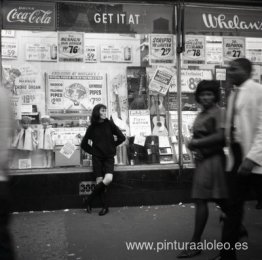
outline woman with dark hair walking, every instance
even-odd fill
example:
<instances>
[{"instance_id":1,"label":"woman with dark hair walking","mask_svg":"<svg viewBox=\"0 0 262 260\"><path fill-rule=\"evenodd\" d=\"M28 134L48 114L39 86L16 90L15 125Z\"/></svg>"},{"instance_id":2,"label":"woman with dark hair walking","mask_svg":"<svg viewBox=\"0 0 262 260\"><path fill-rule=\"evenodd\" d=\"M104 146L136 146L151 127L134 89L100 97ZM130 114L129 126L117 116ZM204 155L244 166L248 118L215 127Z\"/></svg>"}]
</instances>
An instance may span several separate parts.
<instances>
[{"instance_id":1,"label":"woman with dark hair walking","mask_svg":"<svg viewBox=\"0 0 262 260\"><path fill-rule=\"evenodd\" d=\"M205 227L208 217L208 201L214 201L221 206L222 210L225 210L227 195L227 188L225 172L225 158L223 150L224 142L224 118L222 110L218 105L220 98L219 82L212 80L203 80L198 85L195 94L196 102L201 105L202 110L198 115L193 125L193 138L187 143L187 147L192 151L195 156L195 162L196 166L194 175L192 191L192 198L195 199L196 210L195 215L195 225L191 243L197 245L197 243L201 241L201 237ZM186 249L177 256L179 258L187 258L195 256L201 253L201 250L195 249Z\"/></svg>"},{"instance_id":2,"label":"woman with dark hair walking","mask_svg":"<svg viewBox=\"0 0 262 260\"><path fill-rule=\"evenodd\" d=\"M92 202L96 196L100 196L102 203L102 208L98 215L102 216L108 213L108 206L106 201L105 192L106 187L111 183L113 179L114 165L114 157L116 154L116 147L125 141L125 137L119 128L115 125L113 121L108 120L106 114L106 106L102 104L97 104L93 109L91 117L91 125L88 127L84 137L81 143L81 148L86 152L92 155L93 170L96 176L96 185L93 191L88 197L86 203L86 209L87 213L91 213L92 207Z\"/></svg>"}]
</instances>

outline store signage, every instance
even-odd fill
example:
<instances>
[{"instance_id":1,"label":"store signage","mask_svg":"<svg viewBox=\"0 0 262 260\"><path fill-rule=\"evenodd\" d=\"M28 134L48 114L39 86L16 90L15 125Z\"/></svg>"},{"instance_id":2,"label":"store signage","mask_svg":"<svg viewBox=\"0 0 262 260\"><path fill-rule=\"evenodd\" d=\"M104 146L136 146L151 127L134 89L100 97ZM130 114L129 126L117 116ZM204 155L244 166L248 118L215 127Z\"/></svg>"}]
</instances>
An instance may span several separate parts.
<instances>
[{"instance_id":1,"label":"store signage","mask_svg":"<svg viewBox=\"0 0 262 260\"><path fill-rule=\"evenodd\" d=\"M3 29L31 29L42 30L40 29L47 30L55 30L55 3L39 3L17 2L5 2L3 10L4 10L3 19Z\"/></svg>"},{"instance_id":2,"label":"store signage","mask_svg":"<svg viewBox=\"0 0 262 260\"><path fill-rule=\"evenodd\" d=\"M219 8L215 7L211 8L211 7L191 7L186 7L185 16L185 27L186 33L197 33L212 34L214 35L219 33L223 35L238 36L261 36L262 27L261 14L260 10L249 9L251 10L245 9ZM187 19L188 16L191 19Z\"/></svg>"},{"instance_id":3,"label":"store signage","mask_svg":"<svg viewBox=\"0 0 262 260\"><path fill-rule=\"evenodd\" d=\"M63 31L75 31L105 33L155 33L172 34L173 30L173 6L164 5L160 5L124 4L105 4L83 3L58 3L57 7L58 9L58 18L57 22L58 30Z\"/></svg>"}]
</instances>

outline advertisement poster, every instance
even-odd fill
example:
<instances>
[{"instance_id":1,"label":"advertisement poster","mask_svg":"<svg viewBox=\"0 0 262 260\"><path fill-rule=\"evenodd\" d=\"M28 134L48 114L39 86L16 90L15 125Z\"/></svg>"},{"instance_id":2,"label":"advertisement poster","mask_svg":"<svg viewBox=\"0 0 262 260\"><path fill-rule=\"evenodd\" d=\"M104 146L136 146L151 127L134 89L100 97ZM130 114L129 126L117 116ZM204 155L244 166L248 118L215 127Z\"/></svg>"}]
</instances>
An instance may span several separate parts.
<instances>
[{"instance_id":1,"label":"advertisement poster","mask_svg":"<svg viewBox=\"0 0 262 260\"><path fill-rule=\"evenodd\" d=\"M221 81L225 81L226 79L226 68L222 68L223 67L219 68L215 68L215 79Z\"/></svg>"},{"instance_id":2,"label":"advertisement poster","mask_svg":"<svg viewBox=\"0 0 262 260\"><path fill-rule=\"evenodd\" d=\"M227 63L232 60L238 58L244 57L245 55L245 39L243 38L228 37L224 37L223 42L224 63Z\"/></svg>"},{"instance_id":3,"label":"advertisement poster","mask_svg":"<svg viewBox=\"0 0 262 260\"><path fill-rule=\"evenodd\" d=\"M84 136L86 129L85 127L68 127L66 128L54 128L53 137L53 138L55 145L60 146L64 146L68 143L74 144L75 145L79 145L81 141L80 137L79 139L79 134L82 136Z\"/></svg>"},{"instance_id":4,"label":"advertisement poster","mask_svg":"<svg viewBox=\"0 0 262 260\"><path fill-rule=\"evenodd\" d=\"M209 64L221 64L223 61L223 39L222 37L212 36L206 36L206 63Z\"/></svg>"},{"instance_id":5,"label":"advertisement poster","mask_svg":"<svg viewBox=\"0 0 262 260\"><path fill-rule=\"evenodd\" d=\"M181 93L181 110L184 111L197 111L197 104L195 100L195 96L194 93ZM178 111L178 106L177 93L173 93L173 92L168 94L168 103L169 111Z\"/></svg>"},{"instance_id":6,"label":"advertisement poster","mask_svg":"<svg viewBox=\"0 0 262 260\"><path fill-rule=\"evenodd\" d=\"M161 66L155 70L155 71L154 75L151 80L149 84L149 90L158 93L156 94L166 95L167 92L171 84L174 73L174 69Z\"/></svg>"},{"instance_id":7,"label":"advertisement poster","mask_svg":"<svg viewBox=\"0 0 262 260\"><path fill-rule=\"evenodd\" d=\"M12 38L4 37L3 36L1 44L2 48L1 50L2 52L2 58L5 59L17 59L18 53L18 49L17 42L16 38Z\"/></svg>"},{"instance_id":8,"label":"advertisement poster","mask_svg":"<svg viewBox=\"0 0 262 260\"><path fill-rule=\"evenodd\" d=\"M185 69L181 70L181 91L184 92L195 92L197 85L201 80L210 80L213 78L212 75L212 70L196 70Z\"/></svg>"},{"instance_id":9,"label":"advertisement poster","mask_svg":"<svg viewBox=\"0 0 262 260\"><path fill-rule=\"evenodd\" d=\"M183 54L183 63L186 64L204 64L205 62L205 37L203 36L197 36L186 35L185 50L185 51Z\"/></svg>"},{"instance_id":10,"label":"advertisement poster","mask_svg":"<svg viewBox=\"0 0 262 260\"><path fill-rule=\"evenodd\" d=\"M98 72L82 72L62 71L52 72L52 73L48 75L48 109L51 110L53 109L58 110L72 109L79 110L92 110L95 105L99 103L106 103L106 93L105 74Z\"/></svg>"},{"instance_id":11,"label":"advertisement poster","mask_svg":"<svg viewBox=\"0 0 262 260\"><path fill-rule=\"evenodd\" d=\"M80 32L59 32L58 35L58 45L59 61L62 62L83 62L84 58L84 34Z\"/></svg>"},{"instance_id":12,"label":"advertisement poster","mask_svg":"<svg viewBox=\"0 0 262 260\"><path fill-rule=\"evenodd\" d=\"M250 61L254 63L258 63L261 64L262 62L262 38L246 38L246 58L250 60Z\"/></svg>"},{"instance_id":13,"label":"advertisement poster","mask_svg":"<svg viewBox=\"0 0 262 260\"><path fill-rule=\"evenodd\" d=\"M129 110L129 116L130 128L130 132L131 136L137 136L135 135L141 136L139 135L144 136L151 135L151 127L149 110Z\"/></svg>"},{"instance_id":14,"label":"advertisement poster","mask_svg":"<svg viewBox=\"0 0 262 260\"><path fill-rule=\"evenodd\" d=\"M150 35L149 50L149 64L152 65L173 65L175 61L175 48L174 39L173 35L167 34L152 34Z\"/></svg>"},{"instance_id":15,"label":"advertisement poster","mask_svg":"<svg viewBox=\"0 0 262 260\"><path fill-rule=\"evenodd\" d=\"M120 62L118 63L125 62L132 62L133 58L133 54L132 47L128 45L122 46L114 44L115 45L102 45L100 49L100 52L101 62Z\"/></svg>"},{"instance_id":16,"label":"advertisement poster","mask_svg":"<svg viewBox=\"0 0 262 260\"><path fill-rule=\"evenodd\" d=\"M183 111L182 114L182 132L183 136L187 136L187 137L191 136L192 132L192 127L198 113L197 111L195 112ZM177 111L170 111L169 114L169 130L171 135L179 136L178 135L178 116Z\"/></svg>"},{"instance_id":17,"label":"advertisement poster","mask_svg":"<svg viewBox=\"0 0 262 260\"><path fill-rule=\"evenodd\" d=\"M54 43L29 43L27 44L26 45L26 60L29 61L57 61L57 45Z\"/></svg>"},{"instance_id":18,"label":"advertisement poster","mask_svg":"<svg viewBox=\"0 0 262 260\"><path fill-rule=\"evenodd\" d=\"M90 46L85 46L84 59L86 63L96 63L97 61L97 46L93 45L88 45Z\"/></svg>"}]
</instances>

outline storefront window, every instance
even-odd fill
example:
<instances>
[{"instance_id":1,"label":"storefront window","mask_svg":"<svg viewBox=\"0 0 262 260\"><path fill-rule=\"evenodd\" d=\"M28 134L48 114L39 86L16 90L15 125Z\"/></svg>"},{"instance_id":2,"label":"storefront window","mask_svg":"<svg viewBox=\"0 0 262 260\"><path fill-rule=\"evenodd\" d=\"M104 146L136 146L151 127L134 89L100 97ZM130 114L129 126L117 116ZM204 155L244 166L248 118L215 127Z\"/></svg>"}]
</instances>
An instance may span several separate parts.
<instances>
[{"instance_id":1,"label":"storefront window","mask_svg":"<svg viewBox=\"0 0 262 260\"><path fill-rule=\"evenodd\" d=\"M185 32L185 50L182 55L181 71L182 123L182 133L184 137L190 137L191 133L192 124L199 110L194 98L194 92L199 81L206 79L215 79L220 82L221 98L220 106L226 107L227 98L232 88L226 80L226 70L230 61L237 58L245 57L249 59L253 62L253 79L260 83L261 81L262 45L260 16L261 18L261 10L247 9L221 6L195 5L189 5L185 7L185 19L184 24ZM183 153L188 152L188 157L183 155L185 164L189 164L193 157L183 144Z\"/></svg>"},{"instance_id":2,"label":"storefront window","mask_svg":"<svg viewBox=\"0 0 262 260\"><path fill-rule=\"evenodd\" d=\"M3 27L1 31L2 73L2 84L9 92L13 106L16 123L10 145L14 155L10 163L11 169L40 168L51 168L65 166L92 166L91 156L80 150L81 140L88 126L92 109L98 102L107 105L108 116L123 132L127 138L126 142L117 148L114 164L132 167L136 165L169 165L173 168L182 157L184 167L193 164L193 156L182 141L191 136L192 124L199 110L194 98L194 92L199 81L206 79L216 79L220 81L222 98L220 106L225 107L227 97L231 89L226 80L226 69L230 60L240 57L247 57L254 63L253 79L261 83L262 46L260 17L261 11L257 10L210 5L186 5L181 35L185 35L183 54L176 54L176 11L180 9L174 5L112 4L67 2L45 3L3 1ZM182 118L182 125L179 124L179 114ZM176 81L181 77L181 82Z\"/></svg>"},{"instance_id":3,"label":"storefront window","mask_svg":"<svg viewBox=\"0 0 262 260\"><path fill-rule=\"evenodd\" d=\"M169 119L171 114L177 115L175 78L176 48L174 29L174 6L160 5L73 3L42 3L5 1L3 5L3 28L1 32L2 48L2 84L9 91L14 110L16 125L10 145L14 155L10 163L11 169L42 168L50 168L64 166L91 166L91 156L80 150L81 140L88 126L92 109L98 103L106 104L109 116L127 137L127 141L116 149L115 165L177 164L178 147L177 138L177 130Z\"/></svg>"}]
</instances>

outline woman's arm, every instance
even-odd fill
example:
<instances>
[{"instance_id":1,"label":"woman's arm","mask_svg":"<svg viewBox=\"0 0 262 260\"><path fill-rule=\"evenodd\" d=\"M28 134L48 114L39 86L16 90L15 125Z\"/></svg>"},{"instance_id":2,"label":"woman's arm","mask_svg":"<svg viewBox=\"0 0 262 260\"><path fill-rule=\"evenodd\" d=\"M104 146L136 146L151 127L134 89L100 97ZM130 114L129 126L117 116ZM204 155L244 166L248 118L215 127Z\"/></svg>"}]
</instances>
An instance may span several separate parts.
<instances>
[{"instance_id":1,"label":"woman's arm","mask_svg":"<svg viewBox=\"0 0 262 260\"><path fill-rule=\"evenodd\" d=\"M193 138L188 144L188 148L191 149L201 148L208 147L213 145L217 145L219 144L224 145L225 141L224 134L224 129L220 128L222 129L218 129L214 134L208 135L208 136L197 139Z\"/></svg>"},{"instance_id":2,"label":"woman's arm","mask_svg":"<svg viewBox=\"0 0 262 260\"><path fill-rule=\"evenodd\" d=\"M90 138L91 131L91 127L89 126L87 129L85 134L81 142L81 145L80 145L82 149L86 152L90 154L92 154L92 147L88 142L88 141Z\"/></svg>"},{"instance_id":3,"label":"woman's arm","mask_svg":"<svg viewBox=\"0 0 262 260\"><path fill-rule=\"evenodd\" d=\"M117 146L124 142L126 138L125 137L121 130L111 121L110 122L110 123L112 127L112 131L115 136L116 134L117 140L115 142L116 147Z\"/></svg>"}]
</instances>

